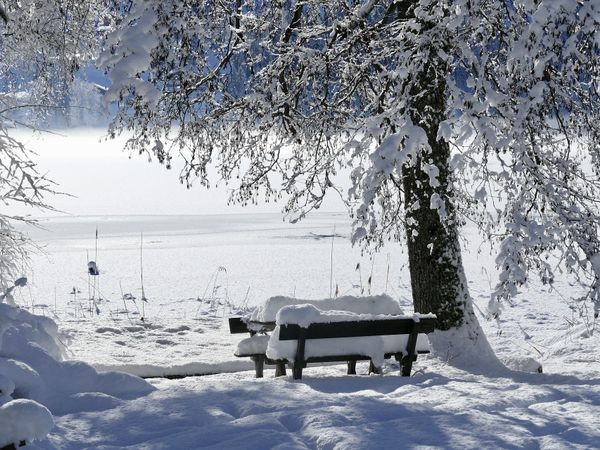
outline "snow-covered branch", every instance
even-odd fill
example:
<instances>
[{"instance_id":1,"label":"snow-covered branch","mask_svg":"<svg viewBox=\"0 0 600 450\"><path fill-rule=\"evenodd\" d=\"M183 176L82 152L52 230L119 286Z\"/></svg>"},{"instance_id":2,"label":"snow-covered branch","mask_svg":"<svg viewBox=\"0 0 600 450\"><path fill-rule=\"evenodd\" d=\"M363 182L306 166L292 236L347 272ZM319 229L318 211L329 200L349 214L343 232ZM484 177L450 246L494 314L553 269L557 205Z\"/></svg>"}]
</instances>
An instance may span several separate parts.
<instances>
[{"instance_id":1,"label":"snow-covered branch","mask_svg":"<svg viewBox=\"0 0 600 450\"><path fill-rule=\"evenodd\" d=\"M591 262L600 247L598 236L600 155L599 50L600 2L559 1L412 1L316 2L312 0L256 3L240 1L200 2L192 9L184 2L137 2L124 26L113 33L101 61L112 77L111 95L122 104L111 131L134 130L128 145L133 152L150 152L169 167L174 154L182 154L185 164L180 180L189 186L195 179L208 186L208 167L215 166L221 178L236 188L231 200L246 204L260 196L286 198L285 210L299 217L320 205L341 170L351 168L351 187L346 201L355 208L356 238L376 244L388 239L414 235L412 215L424 208L434 208L446 223L475 222L485 234L500 244L501 279L494 299L514 294L532 270L550 284L556 267L545 261L552 254L563 267L579 272L595 267ZM416 172L426 174L429 198L406 197L405 179ZM432 142L451 146L450 161L431 157ZM432 98L440 89L445 95Z\"/></svg>"}]
</instances>

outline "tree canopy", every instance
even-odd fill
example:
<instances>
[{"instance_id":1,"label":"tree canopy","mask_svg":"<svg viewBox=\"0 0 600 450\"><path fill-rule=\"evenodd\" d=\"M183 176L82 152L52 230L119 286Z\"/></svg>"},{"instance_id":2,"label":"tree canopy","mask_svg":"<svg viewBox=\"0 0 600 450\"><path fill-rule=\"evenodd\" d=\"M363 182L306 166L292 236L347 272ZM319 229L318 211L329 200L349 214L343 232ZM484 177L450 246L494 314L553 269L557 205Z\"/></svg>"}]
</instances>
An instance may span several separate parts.
<instances>
[{"instance_id":1,"label":"tree canopy","mask_svg":"<svg viewBox=\"0 0 600 450\"><path fill-rule=\"evenodd\" d=\"M419 233L415 211L434 208L445 226L473 221L487 237L499 243L498 266L503 270L489 306L494 315L499 298L514 295L534 270L543 282L552 283L556 270L565 269L581 276L591 298L599 305L598 267L599 131L598 93L600 2L568 0L342 1L152 1L135 3L125 21L109 37L101 62L111 73L110 97L122 105L111 131L133 130L129 148L153 154L168 167L177 153L185 163L181 181L209 185L208 167L214 165L222 178L237 187L232 200L247 203L262 194L286 197L286 211L302 217L307 211L319 207L327 190L336 189L334 177L342 168L351 168L352 187L345 197L355 218L354 239L378 244L387 238L410 239ZM405 181L412 167L427 175L426 197L407 196ZM440 159L431 147L441 141L450 148Z\"/></svg>"}]
</instances>

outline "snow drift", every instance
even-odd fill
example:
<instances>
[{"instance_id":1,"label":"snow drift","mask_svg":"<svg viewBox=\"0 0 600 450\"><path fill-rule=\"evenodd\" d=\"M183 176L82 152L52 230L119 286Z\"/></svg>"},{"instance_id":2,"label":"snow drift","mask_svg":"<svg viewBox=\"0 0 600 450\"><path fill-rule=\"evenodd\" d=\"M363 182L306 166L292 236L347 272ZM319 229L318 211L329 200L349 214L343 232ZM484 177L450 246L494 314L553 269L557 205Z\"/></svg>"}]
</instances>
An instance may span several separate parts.
<instances>
[{"instance_id":1,"label":"snow drift","mask_svg":"<svg viewBox=\"0 0 600 450\"><path fill-rule=\"evenodd\" d=\"M144 380L128 374L116 372L98 372L88 364L76 361L64 361L65 349L59 338L58 328L55 322L49 318L35 315L14 306L0 303L0 447L23 440L28 441L45 437L54 426L52 413L59 415L84 411L99 411L113 407L124 400L144 396L155 389Z\"/></svg>"}]
</instances>

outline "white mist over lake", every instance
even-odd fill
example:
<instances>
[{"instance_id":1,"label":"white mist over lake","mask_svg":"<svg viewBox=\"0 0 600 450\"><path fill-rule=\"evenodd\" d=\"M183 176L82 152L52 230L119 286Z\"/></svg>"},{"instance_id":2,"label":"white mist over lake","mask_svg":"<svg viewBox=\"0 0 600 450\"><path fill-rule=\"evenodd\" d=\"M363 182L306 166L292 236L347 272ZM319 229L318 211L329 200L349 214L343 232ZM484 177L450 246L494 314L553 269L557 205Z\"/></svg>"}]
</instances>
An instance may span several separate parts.
<instances>
[{"instance_id":1,"label":"white mist over lake","mask_svg":"<svg viewBox=\"0 0 600 450\"><path fill-rule=\"evenodd\" d=\"M227 204L231 189L215 175L211 180L211 189L205 189L198 184L189 189L180 183L179 176L182 164L174 157L173 168L169 171L155 160L150 163L147 155L131 155L123 150L126 138L122 136L113 140L107 139L106 130L101 128L82 128L48 133L33 133L16 129L12 134L38 155L34 158L40 172L56 183L56 190L70 195L58 195L45 200L62 213L70 215L149 215L173 214L182 215L246 213L268 212L279 213L284 203L266 203L259 201L257 205L244 206ZM332 194L326 198L322 211L345 211L340 198ZM12 214L48 215L42 212L23 207L13 210Z\"/></svg>"}]
</instances>

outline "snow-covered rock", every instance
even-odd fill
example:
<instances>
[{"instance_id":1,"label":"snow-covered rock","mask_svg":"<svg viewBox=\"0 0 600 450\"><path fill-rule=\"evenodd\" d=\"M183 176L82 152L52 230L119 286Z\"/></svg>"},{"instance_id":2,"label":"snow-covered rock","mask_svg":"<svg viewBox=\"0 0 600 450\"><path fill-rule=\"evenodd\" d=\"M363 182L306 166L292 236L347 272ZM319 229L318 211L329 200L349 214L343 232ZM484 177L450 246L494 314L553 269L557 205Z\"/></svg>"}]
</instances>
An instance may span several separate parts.
<instances>
[{"instance_id":1,"label":"snow-covered rock","mask_svg":"<svg viewBox=\"0 0 600 450\"><path fill-rule=\"evenodd\" d=\"M28 441L44 438L50 432L54 426L54 421L52 415L47 408L34 401L26 399L17 399L0 406L0 447L19 442L23 440Z\"/></svg>"}]
</instances>

